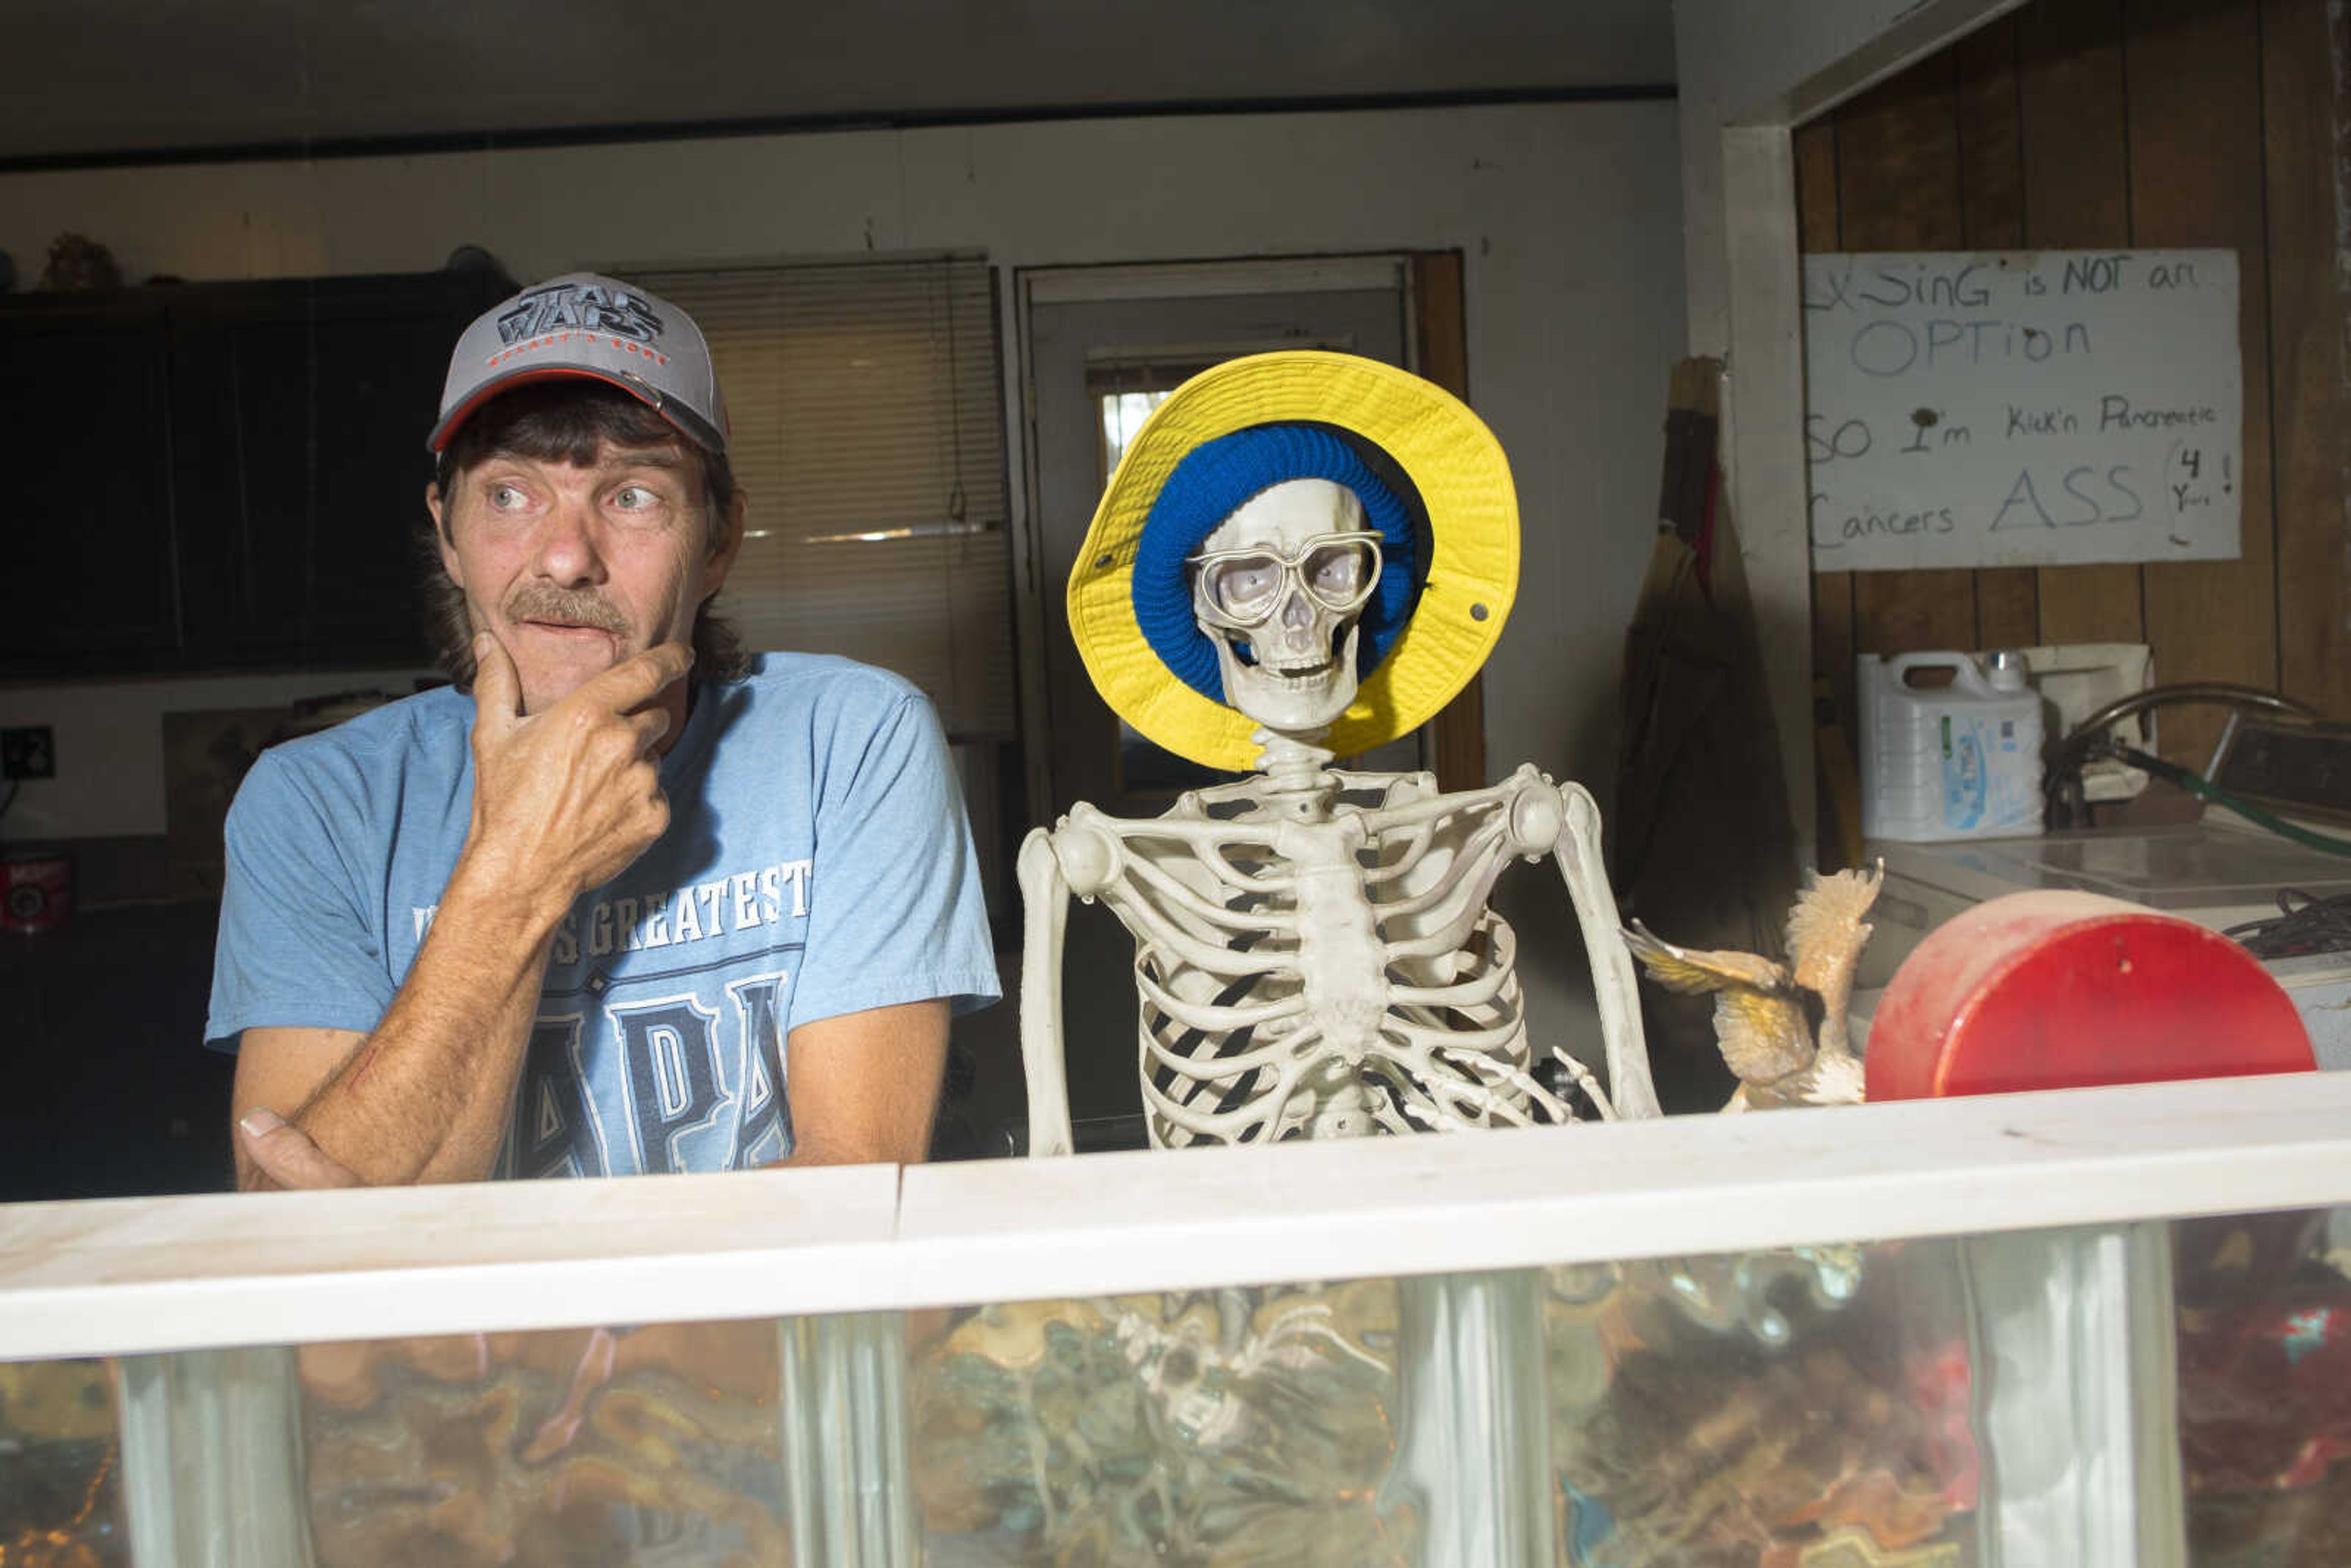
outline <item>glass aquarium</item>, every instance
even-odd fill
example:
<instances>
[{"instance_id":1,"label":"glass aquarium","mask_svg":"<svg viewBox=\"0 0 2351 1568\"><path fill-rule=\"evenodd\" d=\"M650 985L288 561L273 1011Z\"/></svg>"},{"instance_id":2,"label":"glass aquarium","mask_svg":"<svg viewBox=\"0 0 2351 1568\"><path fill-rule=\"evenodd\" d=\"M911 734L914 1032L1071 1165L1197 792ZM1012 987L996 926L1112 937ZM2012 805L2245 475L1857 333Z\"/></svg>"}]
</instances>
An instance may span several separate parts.
<instances>
[{"instance_id":1,"label":"glass aquarium","mask_svg":"<svg viewBox=\"0 0 2351 1568\"><path fill-rule=\"evenodd\" d=\"M0 1208L0 1563L165 1565L708 1564L1152 1565L1569 1564L1577 1568L2343 1564L2351 1538L2351 1075L2312 1075L1330 1145L573 1183L31 1205Z\"/></svg>"}]
</instances>

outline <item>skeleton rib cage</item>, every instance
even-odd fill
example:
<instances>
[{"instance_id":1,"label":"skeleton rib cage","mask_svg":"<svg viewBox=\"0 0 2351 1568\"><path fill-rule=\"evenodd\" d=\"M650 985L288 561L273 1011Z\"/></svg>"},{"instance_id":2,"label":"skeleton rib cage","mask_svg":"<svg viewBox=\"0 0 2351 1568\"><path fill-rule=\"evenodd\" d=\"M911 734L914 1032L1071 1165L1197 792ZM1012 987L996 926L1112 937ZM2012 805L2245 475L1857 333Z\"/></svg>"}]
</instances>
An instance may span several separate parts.
<instances>
[{"instance_id":1,"label":"skeleton rib cage","mask_svg":"<svg viewBox=\"0 0 2351 1568\"><path fill-rule=\"evenodd\" d=\"M1570 1121L1573 1111L1534 1077L1511 927L1488 906L1493 884L1512 855L1532 858L1553 850L1564 808L1562 790L1528 766L1490 789L1439 795L1429 774L1333 774L1338 792L1326 814L1254 779L1187 794L1163 818L1115 819L1081 802L1050 839L1071 891L1101 900L1135 936L1142 1090L1153 1144L1166 1146ZM1609 1104L1578 1063L1554 1053L1604 1114Z\"/></svg>"}]
</instances>

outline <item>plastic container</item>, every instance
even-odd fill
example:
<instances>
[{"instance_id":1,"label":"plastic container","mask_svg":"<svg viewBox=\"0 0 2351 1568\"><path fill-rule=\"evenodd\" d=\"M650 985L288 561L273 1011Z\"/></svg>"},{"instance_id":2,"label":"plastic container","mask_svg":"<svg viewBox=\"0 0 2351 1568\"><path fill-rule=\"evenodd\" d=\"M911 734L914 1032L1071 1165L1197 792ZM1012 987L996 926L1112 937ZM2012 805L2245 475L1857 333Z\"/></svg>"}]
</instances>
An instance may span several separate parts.
<instances>
[{"instance_id":1,"label":"plastic container","mask_svg":"<svg viewBox=\"0 0 2351 1568\"><path fill-rule=\"evenodd\" d=\"M0 931L34 935L57 930L65 925L73 906L73 862L65 855L21 853L0 861Z\"/></svg>"},{"instance_id":2,"label":"plastic container","mask_svg":"<svg viewBox=\"0 0 2351 1568\"><path fill-rule=\"evenodd\" d=\"M1915 653L1888 659L1866 653L1857 659L1862 822L1864 837L1921 842L2037 833L2043 830L2041 698L2029 683L2021 654L2004 650L1979 658L1961 652Z\"/></svg>"},{"instance_id":3,"label":"plastic container","mask_svg":"<svg viewBox=\"0 0 2351 1568\"><path fill-rule=\"evenodd\" d=\"M1865 1087L1867 1102L2315 1070L2318 1059L2291 993L2241 946L2192 921L2116 898L2043 888L1995 897L1967 910L1933 929L1903 961L1877 1004L1867 1038Z\"/></svg>"}]
</instances>

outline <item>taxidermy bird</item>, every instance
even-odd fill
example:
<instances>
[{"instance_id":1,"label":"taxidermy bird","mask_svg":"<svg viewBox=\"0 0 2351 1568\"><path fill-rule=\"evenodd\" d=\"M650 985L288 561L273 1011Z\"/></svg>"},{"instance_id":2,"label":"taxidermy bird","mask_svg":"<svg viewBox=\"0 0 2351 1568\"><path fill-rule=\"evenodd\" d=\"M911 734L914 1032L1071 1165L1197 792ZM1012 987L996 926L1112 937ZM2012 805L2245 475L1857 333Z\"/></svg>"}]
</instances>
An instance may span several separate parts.
<instances>
[{"instance_id":1,"label":"taxidermy bird","mask_svg":"<svg viewBox=\"0 0 2351 1568\"><path fill-rule=\"evenodd\" d=\"M1747 953L1687 949L1659 939L1636 921L1623 934L1629 947L1657 982L1675 992L1716 994L1714 1027L1725 1061L1741 1082L1726 1111L1859 1103L1863 1098L1863 1064L1850 1048L1846 1015L1857 958L1873 928L1862 920L1876 898L1883 874L1883 865L1813 878L1797 900L1786 927L1790 965Z\"/></svg>"}]
</instances>

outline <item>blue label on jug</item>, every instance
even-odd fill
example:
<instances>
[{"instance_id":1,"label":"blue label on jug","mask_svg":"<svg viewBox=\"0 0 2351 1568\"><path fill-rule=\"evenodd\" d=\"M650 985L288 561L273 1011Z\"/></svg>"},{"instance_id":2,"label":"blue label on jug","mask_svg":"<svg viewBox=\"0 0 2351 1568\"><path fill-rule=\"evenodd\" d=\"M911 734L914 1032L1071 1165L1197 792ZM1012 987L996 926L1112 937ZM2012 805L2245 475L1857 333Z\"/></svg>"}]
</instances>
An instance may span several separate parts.
<instances>
[{"instance_id":1,"label":"blue label on jug","mask_svg":"<svg viewBox=\"0 0 2351 1568\"><path fill-rule=\"evenodd\" d=\"M1940 719L1943 792L1942 817L1945 828L1954 831L1972 830L1983 818L1986 805L1987 778L1980 725L1970 720L1955 727L1951 716L1946 714Z\"/></svg>"}]
</instances>

